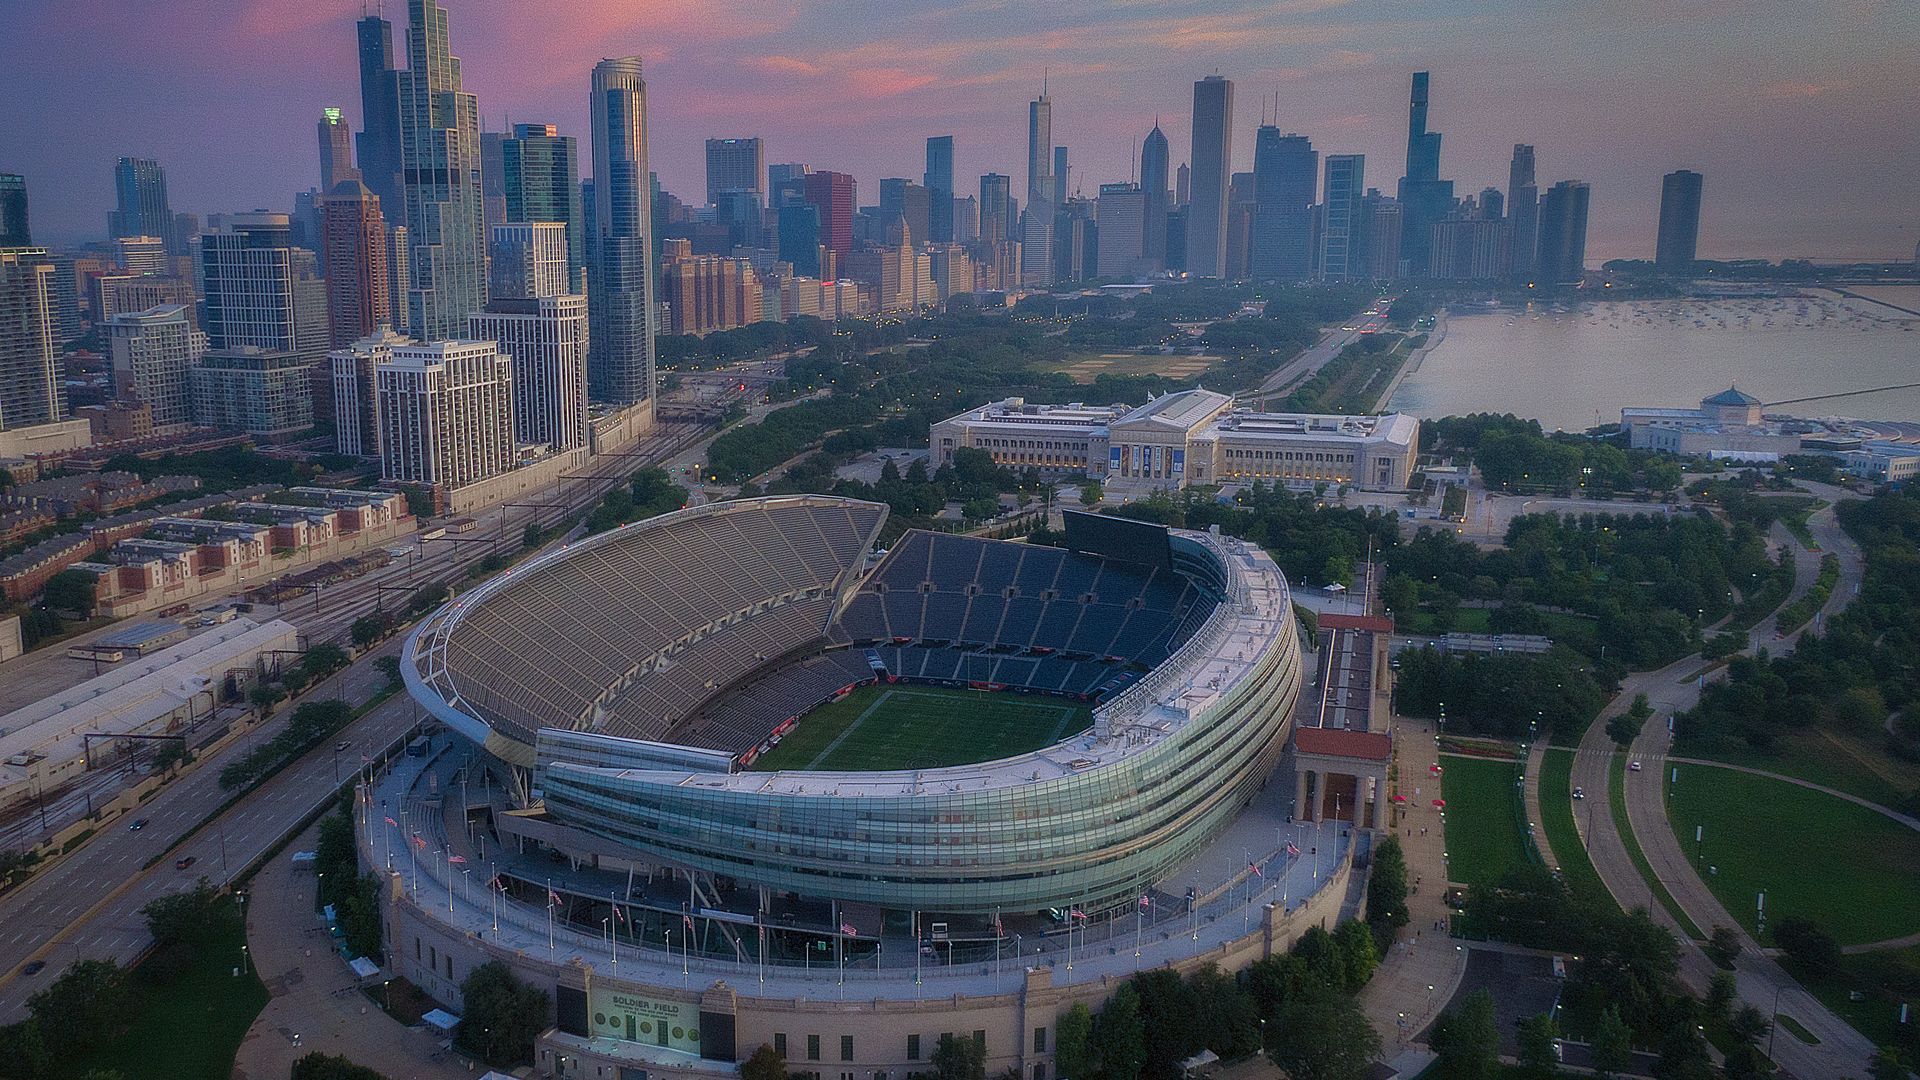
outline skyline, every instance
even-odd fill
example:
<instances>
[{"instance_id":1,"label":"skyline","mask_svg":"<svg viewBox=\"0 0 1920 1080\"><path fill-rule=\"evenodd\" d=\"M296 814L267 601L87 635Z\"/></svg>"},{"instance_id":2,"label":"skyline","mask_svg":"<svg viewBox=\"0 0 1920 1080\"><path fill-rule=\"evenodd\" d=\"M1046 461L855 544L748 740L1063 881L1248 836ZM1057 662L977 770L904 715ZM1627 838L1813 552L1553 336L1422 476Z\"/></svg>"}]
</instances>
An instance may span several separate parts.
<instances>
[{"instance_id":1,"label":"skyline","mask_svg":"<svg viewBox=\"0 0 1920 1080\"><path fill-rule=\"evenodd\" d=\"M653 166L667 189L693 202L704 193L704 139L761 135L768 159L853 172L869 205L883 176L920 178L927 136L954 134L956 189L965 194L985 171L1024 177L1026 103L1049 81L1055 142L1072 148L1072 189L1091 198L1100 183L1129 179L1136 145L1158 118L1181 164L1187 157L1192 82L1216 70L1237 83L1233 170L1249 169L1261 95L1280 94L1280 127L1309 136L1323 153L1365 153L1370 183L1388 193L1403 170L1407 74L1433 70L1432 126L1447 136L1440 169L1462 195L1504 184L1513 143L1537 145L1541 186L1573 178L1593 185L1592 260L1652 257L1662 174L1685 167L1707 175L1701 257L1908 258L1914 248L1920 193L1900 178L1920 156L1920 133L1885 118L1911 114L1920 101L1898 46L1920 32L1920 12L1876 0L1853 0L1828 13L1780 12L1740 0L1691 5L1684 17L1632 0L1546 15L1506 0L1449 5L1446 14L1410 15L1373 0L1305 0L1264 6L1186 3L1097 9L1069 29L1044 12L984 2L878 20L879 5L784 8L751 0L662 5L573 0L545 16L469 2L451 4L452 47L488 130L543 120L585 141L587 75L601 56L638 54L647 61ZM31 106L0 115L1 168L26 174L37 237L62 244L104 235L115 157L154 157L167 168L174 207L198 213L290 207L293 193L319 183L313 124L325 106L339 106L361 131L353 24L359 0L253 0L227 12L129 10L103 35L98 20L43 0L28 0L0 90ZM180 50L151 50L156 35L181 41Z\"/></svg>"}]
</instances>

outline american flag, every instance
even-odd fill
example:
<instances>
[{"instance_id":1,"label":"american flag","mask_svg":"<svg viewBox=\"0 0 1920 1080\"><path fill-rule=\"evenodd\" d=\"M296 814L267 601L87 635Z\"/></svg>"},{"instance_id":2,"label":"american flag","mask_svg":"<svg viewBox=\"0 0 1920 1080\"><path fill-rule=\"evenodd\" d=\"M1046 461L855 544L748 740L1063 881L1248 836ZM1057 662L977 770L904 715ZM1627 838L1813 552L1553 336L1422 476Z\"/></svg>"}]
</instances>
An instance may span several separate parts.
<instances>
[{"instance_id":1,"label":"american flag","mask_svg":"<svg viewBox=\"0 0 1920 1080\"><path fill-rule=\"evenodd\" d=\"M613 909L614 916L617 921L623 924L627 922L627 917L623 909L615 905Z\"/></svg>"},{"instance_id":2,"label":"american flag","mask_svg":"<svg viewBox=\"0 0 1920 1080\"><path fill-rule=\"evenodd\" d=\"M1286 851L1289 857L1298 858L1301 854L1301 850L1292 842L1288 842L1286 846Z\"/></svg>"},{"instance_id":3,"label":"american flag","mask_svg":"<svg viewBox=\"0 0 1920 1080\"><path fill-rule=\"evenodd\" d=\"M1264 879L1264 873L1258 865L1250 860L1249 863L1249 869L1255 877Z\"/></svg>"},{"instance_id":4,"label":"american flag","mask_svg":"<svg viewBox=\"0 0 1920 1080\"><path fill-rule=\"evenodd\" d=\"M428 846L426 840L418 834L414 834L412 840L416 847L423 850Z\"/></svg>"},{"instance_id":5,"label":"american flag","mask_svg":"<svg viewBox=\"0 0 1920 1080\"><path fill-rule=\"evenodd\" d=\"M398 823L392 816L386 816L384 819L386 823L390 826L398 827Z\"/></svg>"},{"instance_id":6,"label":"american flag","mask_svg":"<svg viewBox=\"0 0 1920 1080\"><path fill-rule=\"evenodd\" d=\"M857 929L849 923L843 921L840 925L840 933L848 937L859 937Z\"/></svg>"},{"instance_id":7,"label":"american flag","mask_svg":"<svg viewBox=\"0 0 1920 1080\"><path fill-rule=\"evenodd\" d=\"M1088 915L1083 911L1077 907L1070 910L1070 916L1075 919L1084 920L1088 919Z\"/></svg>"},{"instance_id":8,"label":"american flag","mask_svg":"<svg viewBox=\"0 0 1920 1080\"><path fill-rule=\"evenodd\" d=\"M455 854L449 856L448 861L453 864L464 864L468 861L463 856Z\"/></svg>"},{"instance_id":9,"label":"american flag","mask_svg":"<svg viewBox=\"0 0 1920 1080\"><path fill-rule=\"evenodd\" d=\"M683 921L687 930L690 932L696 928L690 914L683 913Z\"/></svg>"},{"instance_id":10,"label":"american flag","mask_svg":"<svg viewBox=\"0 0 1920 1080\"><path fill-rule=\"evenodd\" d=\"M550 887L549 890L549 907L561 906L562 902L560 895Z\"/></svg>"},{"instance_id":11,"label":"american flag","mask_svg":"<svg viewBox=\"0 0 1920 1080\"><path fill-rule=\"evenodd\" d=\"M1144 893L1139 899L1139 907L1143 909L1150 908L1151 904L1150 897Z\"/></svg>"}]
</instances>

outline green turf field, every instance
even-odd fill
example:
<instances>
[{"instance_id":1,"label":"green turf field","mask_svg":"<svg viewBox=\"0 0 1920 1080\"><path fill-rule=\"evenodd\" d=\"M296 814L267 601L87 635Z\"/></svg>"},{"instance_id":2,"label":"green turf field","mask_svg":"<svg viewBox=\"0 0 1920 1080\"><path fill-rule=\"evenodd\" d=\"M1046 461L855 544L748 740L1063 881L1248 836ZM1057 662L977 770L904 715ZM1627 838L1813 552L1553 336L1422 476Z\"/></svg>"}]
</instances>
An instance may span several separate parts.
<instances>
[{"instance_id":1,"label":"green turf field","mask_svg":"<svg viewBox=\"0 0 1920 1080\"><path fill-rule=\"evenodd\" d=\"M1591 821L1593 812L1606 813L1605 800L1594 793L1583 793L1585 797L1579 801L1571 800L1571 770L1575 752L1562 748L1546 750L1539 779L1542 823L1547 840L1560 864L1563 879L1574 893L1612 904L1611 897L1590 861L1575 820L1576 814L1582 815L1581 826Z\"/></svg>"},{"instance_id":2,"label":"green turf field","mask_svg":"<svg viewBox=\"0 0 1920 1080\"><path fill-rule=\"evenodd\" d=\"M1844 946L1871 942L1920 932L1920 834L1882 815L1824 793L1780 781L1715 767L1680 765L1678 784L1670 788L1669 819L1686 852L1693 856L1695 825L1705 826L1698 861L1719 870L1702 876L1722 904L1751 932L1756 922L1756 894L1764 889L1769 925L1790 913L1815 920Z\"/></svg>"},{"instance_id":3,"label":"green turf field","mask_svg":"<svg viewBox=\"0 0 1920 1080\"><path fill-rule=\"evenodd\" d=\"M992 760L1038 749L1088 728L1093 720L1090 707L1066 698L897 684L860 687L843 699L808 712L778 746L758 758L752 767L756 771L784 770L872 771L938 767Z\"/></svg>"},{"instance_id":4,"label":"green turf field","mask_svg":"<svg viewBox=\"0 0 1920 1080\"><path fill-rule=\"evenodd\" d=\"M1446 837L1450 881L1462 884L1492 884L1504 877L1508 870L1527 862L1523 822L1519 819L1514 782L1519 775L1517 762L1446 755L1440 759L1444 769L1442 790L1446 805ZM1417 817L1429 812L1424 808L1414 811Z\"/></svg>"}]
</instances>

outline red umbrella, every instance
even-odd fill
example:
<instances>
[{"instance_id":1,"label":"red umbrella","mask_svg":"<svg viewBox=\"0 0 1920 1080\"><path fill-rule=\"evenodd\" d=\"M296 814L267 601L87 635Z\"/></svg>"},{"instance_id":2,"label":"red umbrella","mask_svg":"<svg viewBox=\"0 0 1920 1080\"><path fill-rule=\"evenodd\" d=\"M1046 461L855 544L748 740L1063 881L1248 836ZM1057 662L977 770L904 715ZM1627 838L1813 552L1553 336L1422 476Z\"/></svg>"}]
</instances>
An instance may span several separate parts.
<instances>
[{"instance_id":1,"label":"red umbrella","mask_svg":"<svg viewBox=\"0 0 1920 1080\"><path fill-rule=\"evenodd\" d=\"M1433 807L1437 809L1444 809L1446 805L1445 799L1434 799L1432 802Z\"/></svg>"},{"instance_id":2,"label":"red umbrella","mask_svg":"<svg viewBox=\"0 0 1920 1080\"><path fill-rule=\"evenodd\" d=\"M1443 768L1437 763L1430 765L1430 773L1437 775L1443 773Z\"/></svg>"},{"instance_id":3,"label":"red umbrella","mask_svg":"<svg viewBox=\"0 0 1920 1080\"><path fill-rule=\"evenodd\" d=\"M1406 803L1408 800L1406 796L1398 794L1392 796L1390 801L1394 803Z\"/></svg>"}]
</instances>

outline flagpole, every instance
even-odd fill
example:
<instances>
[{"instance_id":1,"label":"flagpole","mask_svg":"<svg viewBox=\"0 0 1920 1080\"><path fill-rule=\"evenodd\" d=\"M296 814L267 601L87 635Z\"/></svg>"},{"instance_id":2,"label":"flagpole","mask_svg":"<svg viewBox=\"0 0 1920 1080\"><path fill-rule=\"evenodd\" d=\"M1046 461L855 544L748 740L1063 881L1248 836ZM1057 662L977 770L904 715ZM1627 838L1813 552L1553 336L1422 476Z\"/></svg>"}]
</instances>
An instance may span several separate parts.
<instances>
[{"instance_id":1,"label":"flagpole","mask_svg":"<svg viewBox=\"0 0 1920 1080\"><path fill-rule=\"evenodd\" d=\"M547 881L549 893L547 900L547 910L549 926L549 949L551 953L555 948L554 931L554 900L556 895L552 888L550 877Z\"/></svg>"},{"instance_id":2,"label":"flagpole","mask_svg":"<svg viewBox=\"0 0 1920 1080\"><path fill-rule=\"evenodd\" d=\"M451 874L451 854L450 845L443 852L444 858L443 867L447 876L449 905L450 914L454 912L454 884Z\"/></svg>"},{"instance_id":3,"label":"flagpole","mask_svg":"<svg viewBox=\"0 0 1920 1080\"><path fill-rule=\"evenodd\" d=\"M618 962L617 951L617 939L618 925L621 919L620 911L614 898L614 891L610 889L609 896L610 907L612 914L609 924L610 938L612 944L611 963L616 966Z\"/></svg>"},{"instance_id":4,"label":"flagpole","mask_svg":"<svg viewBox=\"0 0 1920 1080\"><path fill-rule=\"evenodd\" d=\"M832 900L831 904L835 941L837 980L837 985L844 985L844 937L836 900Z\"/></svg>"}]
</instances>

